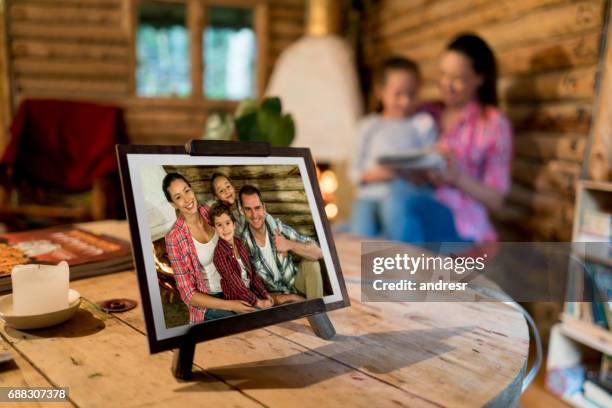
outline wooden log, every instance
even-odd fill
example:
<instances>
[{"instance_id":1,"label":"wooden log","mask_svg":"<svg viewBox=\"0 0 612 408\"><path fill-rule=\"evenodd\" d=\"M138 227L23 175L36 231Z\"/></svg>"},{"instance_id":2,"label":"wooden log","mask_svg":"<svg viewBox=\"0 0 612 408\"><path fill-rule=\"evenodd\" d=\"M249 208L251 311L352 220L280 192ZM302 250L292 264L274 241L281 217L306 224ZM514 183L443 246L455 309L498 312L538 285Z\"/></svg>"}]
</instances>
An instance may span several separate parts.
<instances>
[{"instance_id":1,"label":"wooden log","mask_svg":"<svg viewBox=\"0 0 612 408\"><path fill-rule=\"evenodd\" d=\"M279 6L271 7L270 10L270 21L281 20L289 20L294 22L298 24L303 24L305 17L305 10L303 6L293 7L285 7L279 4Z\"/></svg>"},{"instance_id":2,"label":"wooden log","mask_svg":"<svg viewBox=\"0 0 612 408\"><path fill-rule=\"evenodd\" d=\"M509 203L513 203L523 206L533 213L542 214L555 215L561 222L571 222L573 215L573 199L552 193L538 192L517 184L512 187L507 199Z\"/></svg>"},{"instance_id":3,"label":"wooden log","mask_svg":"<svg viewBox=\"0 0 612 408\"><path fill-rule=\"evenodd\" d=\"M234 166L226 166L198 167L194 166L186 167L164 166L169 169L173 169L181 174L190 181L209 181L214 173L217 172L227 175L234 181L239 181L243 183L249 182L253 179L280 179L299 176L300 172L298 167L293 165L255 165L241 166L238 165Z\"/></svg>"},{"instance_id":4,"label":"wooden log","mask_svg":"<svg viewBox=\"0 0 612 408\"><path fill-rule=\"evenodd\" d=\"M18 39L30 38L34 39L70 41L74 43L78 43L82 42L124 44L128 42L128 33L115 27L82 25L53 25L47 24L43 25L35 23L25 22L16 22L10 25L10 33L11 37Z\"/></svg>"},{"instance_id":5,"label":"wooden log","mask_svg":"<svg viewBox=\"0 0 612 408\"><path fill-rule=\"evenodd\" d=\"M594 94L596 67L591 67L572 69L564 71L516 77L509 77L503 78L498 82L499 96L509 101L537 101L571 99L591 99Z\"/></svg>"},{"instance_id":6,"label":"wooden log","mask_svg":"<svg viewBox=\"0 0 612 408\"><path fill-rule=\"evenodd\" d=\"M612 92L612 46L610 43L612 40L612 33L609 20L604 28L605 42L601 63L602 69L600 81L599 80L594 116L593 130L590 136L591 148L588 154L585 169L585 175L594 180L609 180L612 175L612 126L610 122L612 121L612 97L609 92ZM612 12L610 5L607 1L606 3L608 15Z\"/></svg>"},{"instance_id":7,"label":"wooden log","mask_svg":"<svg viewBox=\"0 0 612 408\"><path fill-rule=\"evenodd\" d=\"M301 177L289 177L282 179L262 179L248 182L256 187L261 191L272 190L278 190L282 191L289 190L303 190L303 183ZM196 181L191 183L194 190L206 190L208 182ZM236 180L232 183L237 190L247 183L240 180Z\"/></svg>"},{"instance_id":8,"label":"wooden log","mask_svg":"<svg viewBox=\"0 0 612 408\"><path fill-rule=\"evenodd\" d=\"M292 202L303 203L307 202L306 192L302 190L297 190L295 191L262 191L262 199L266 202Z\"/></svg>"},{"instance_id":9,"label":"wooden log","mask_svg":"<svg viewBox=\"0 0 612 408\"><path fill-rule=\"evenodd\" d=\"M54 78L40 78L28 76L21 76L16 79L17 88L20 92L28 94L41 92L54 93L60 95L65 92L70 92L86 94L95 94L99 95L106 94L112 94L117 97L128 94L128 85L126 80L87 80Z\"/></svg>"},{"instance_id":10,"label":"wooden log","mask_svg":"<svg viewBox=\"0 0 612 408\"><path fill-rule=\"evenodd\" d=\"M271 214L277 217L284 223L292 227L302 226L306 227L313 226L313 220L311 214L293 214L281 213L277 216L274 214Z\"/></svg>"},{"instance_id":11,"label":"wooden log","mask_svg":"<svg viewBox=\"0 0 612 408\"><path fill-rule=\"evenodd\" d=\"M552 37L580 33L597 29L602 25L603 17L600 0L591 0L538 11L527 14L521 18L490 25L478 27L471 25L455 27L455 33L441 37L432 34L431 41L415 41L412 35L390 41L381 41L381 49L383 53L405 53L421 60L432 59L442 51L450 37L466 30L471 30L483 37L493 49L510 48L529 42L534 42L548 39Z\"/></svg>"},{"instance_id":12,"label":"wooden log","mask_svg":"<svg viewBox=\"0 0 612 408\"><path fill-rule=\"evenodd\" d=\"M177 125L171 124L167 126L160 126L157 124L129 123L128 121L127 126L128 133L132 134L149 135L165 135L170 134L176 136L177 140L184 137L189 138L197 138L201 136L203 131L203 128L199 126L191 124L183 125Z\"/></svg>"},{"instance_id":13,"label":"wooden log","mask_svg":"<svg viewBox=\"0 0 612 408\"><path fill-rule=\"evenodd\" d=\"M16 40L11 43L11 51L14 58L37 58L41 59L45 58L79 60L105 60L103 61L118 60L125 61L129 58L130 50L125 46L120 46L89 44L89 45L66 43L57 43L41 41Z\"/></svg>"},{"instance_id":14,"label":"wooden log","mask_svg":"<svg viewBox=\"0 0 612 408\"><path fill-rule=\"evenodd\" d=\"M555 192L566 196L573 197L575 188L575 183L580 177L580 172L581 168L580 164L559 160L553 160L543 164L534 161L523 159L518 157L513 160L512 175L514 180L531 187L532 189L543 192Z\"/></svg>"},{"instance_id":15,"label":"wooden log","mask_svg":"<svg viewBox=\"0 0 612 408\"><path fill-rule=\"evenodd\" d=\"M497 50L498 66L502 75L531 72L540 72L549 70L596 64L598 59L599 51L599 29L581 34L554 38L549 41L541 41L514 49L507 50L503 47Z\"/></svg>"},{"instance_id":16,"label":"wooden log","mask_svg":"<svg viewBox=\"0 0 612 408\"><path fill-rule=\"evenodd\" d=\"M190 140L194 137L190 135L183 135L179 134L167 133L150 134L130 132L128 130L128 137L131 143L135 144L154 145L183 145Z\"/></svg>"},{"instance_id":17,"label":"wooden log","mask_svg":"<svg viewBox=\"0 0 612 408\"><path fill-rule=\"evenodd\" d=\"M306 3L307 0L269 0L270 5L275 8L282 7L305 7Z\"/></svg>"},{"instance_id":18,"label":"wooden log","mask_svg":"<svg viewBox=\"0 0 612 408\"><path fill-rule=\"evenodd\" d=\"M256 98L260 98L264 96L266 86L267 82L268 50L270 46L270 36L271 38L269 27L270 21L269 12L269 8L267 4L262 2L255 7L254 28L257 37L256 40L256 45L258 53L256 60L255 74L255 93ZM300 21L297 26L304 26Z\"/></svg>"},{"instance_id":19,"label":"wooden log","mask_svg":"<svg viewBox=\"0 0 612 408\"><path fill-rule=\"evenodd\" d=\"M378 19L376 21L380 24L386 24L400 15L411 13L418 14L421 8L431 2L428 0L396 1L383 0L372 5L369 11L369 14L378 15Z\"/></svg>"},{"instance_id":20,"label":"wooden log","mask_svg":"<svg viewBox=\"0 0 612 408\"><path fill-rule=\"evenodd\" d=\"M261 191L262 198L264 202L296 203L307 203L307 198L305 192L298 190L293 191ZM207 186L206 190L197 192L198 200L202 202L214 199L211 190ZM165 167L169 172L174 171Z\"/></svg>"},{"instance_id":21,"label":"wooden log","mask_svg":"<svg viewBox=\"0 0 612 408\"><path fill-rule=\"evenodd\" d=\"M7 35L7 24L5 3L0 1L0 151L4 151L5 147L8 143L11 137L9 128L13 115L13 100L11 80L11 69L9 61L8 49L8 45L10 41ZM3 202L3 197L4 193L0 193L0 202Z\"/></svg>"},{"instance_id":22,"label":"wooden log","mask_svg":"<svg viewBox=\"0 0 612 408\"><path fill-rule=\"evenodd\" d=\"M84 7L89 9L94 8L115 8L119 6L122 0L19 0L19 4L47 4L54 5L58 7Z\"/></svg>"},{"instance_id":23,"label":"wooden log","mask_svg":"<svg viewBox=\"0 0 612 408\"><path fill-rule=\"evenodd\" d=\"M206 18L207 9L201 5L200 0L188 0L187 7L187 27L189 35L189 51L190 65L191 95L192 99L201 99L203 95L203 69L204 69L202 56L203 50L203 44L202 33Z\"/></svg>"},{"instance_id":24,"label":"wooden log","mask_svg":"<svg viewBox=\"0 0 612 408\"><path fill-rule=\"evenodd\" d=\"M513 104L503 108L510 118L516 130L522 130L554 132L564 132L587 133L590 127L592 106L590 102L563 102L559 103L525 104Z\"/></svg>"},{"instance_id":25,"label":"wooden log","mask_svg":"<svg viewBox=\"0 0 612 408\"><path fill-rule=\"evenodd\" d=\"M417 18L410 22L410 28L417 28L400 34L396 32L391 34L389 41L399 48L405 48L411 45L425 43L436 38L451 38L458 34L474 27L485 27L489 24L497 24L501 21L510 21L514 18L520 17L522 18L532 10L547 5L558 3L561 0L540 0L536 2L532 0L503 0L492 3L485 1L481 2L473 0L472 5L464 4L459 6L468 7L468 11L458 14L447 20L433 21L429 24L419 23ZM420 19L421 13L413 15Z\"/></svg>"},{"instance_id":26,"label":"wooden log","mask_svg":"<svg viewBox=\"0 0 612 408\"><path fill-rule=\"evenodd\" d=\"M130 72L128 64L117 62L104 62L74 61L68 62L64 61L42 60L27 58L14 59L13 65L15 73L20 75L31 74L39 76L50 75L54 75L62 77L71 76L94 77L126 77L135 73Z\"/></svg>"},{"instance_id":27,"label":"wooden log","mask_svg":"<svg viewBox=\"0 0 612 408\"><path fill-rule=\"evenodd\" d=\"M301 22L287 21L271 21L269 25L270 33L271 37L293 38L297 38L301 36L304 32L304 27Z\"/></svg>"},{"instance_id":28,"label":"wooden log","mask_svg":"<svg viewBox=\"0 0 612 408\"><path fill-rule=\"evenodd\" d=\"M310 208L308 203L277 203L271 202L266 204L267 211L272 214L276 214L278 216L281 214L291 214L289 215L298 214L311 214Z\"/></svg>"},{"instance_id":29,"label":"wooden log","mask_svg":"<svg viewBox=\"0 0 612 408\"><path fill-rule=\"evenodd\" d=\"M417 12L412 11L406 12L397 12L393 18L383 23L380 20L373 31L375 32L375 40L398 36L405 32L412 31L416 31L429 25L434 26L443 22L437 21L447 17L456 17L471 12L478 11L481 5L492 4L486 0L443 0L429 3ZM497 2L496 5L504 2Z\"/></svg>"},{"instance_id":30,"label":"wooden log","mask_svg":"<svg viewBox=\"0 0 612 408\"><path fill-rule=\"evenodd\" d=\"M559 69L583 66L593 66L597 63L599 52L599 30L594 30L583 34L557 37L547 41L539 41L535 44L529 43L518 48L512 48L508 50L504 47L495 50L500 75L505 76L528 73L532 74ZM425 82L438 79L438 69L439 59L434 59L420 63L423 78Z\"/></svg>"},{"instance_id":31,"label":"wooden log","mask_svg":"<svg viewBox=\"0 0 612 408\"><path fill-rule=\"evenodd\" d=\"M160 110L139 110L138 111L128 110L125 114L125 119L127 123L142 124L158 124L163 126L164 124L183 125L195 125L200 126L203 130L206 120L206 111L202 110L182 111L184 110Z\"/></svg>"},{"instance_id":32,"label":"wooden log","mask_svg":"<svg viewBox=\"0 0 612 408\"><path fill-rule=\"evenodd\" d=\"M542 160L559 159L575 162L582 162L587 138L586 135L574 134L527 133L518 133L513 140L515 154L521 156L525 156Z\"/></svg>"},{"instance_id":33,"label":"wooden log","mask_svg":"<svg viewBox=\"0 0 612 408\"><path fill-rule=\"evenodd\" d=\"M59 5L51 3L33 4L25 4L13 3L9 9L9 16L12 21L24 21L42 23L56 23L60 22L65 23L115 24L119 22L121 17L119 9L89 9L82 6L69 5Z\"/></svg>"},{"instance_id":34,"label":"wooden log","mask_svg":"<svg viewBox=\"0 0 612 408\"><path fill-rule=\"evenodd\" d=\"M213 110L225 111L230 112L234 112L238 104L236 101L214 100L205 100L197 101L185 98L152 97L148 98L139 97L135 97L126 98L120 101L121 106L131 111L140 111L144 110L148 111L161 110L192 111Z\"/></svg>"}]
</instances>

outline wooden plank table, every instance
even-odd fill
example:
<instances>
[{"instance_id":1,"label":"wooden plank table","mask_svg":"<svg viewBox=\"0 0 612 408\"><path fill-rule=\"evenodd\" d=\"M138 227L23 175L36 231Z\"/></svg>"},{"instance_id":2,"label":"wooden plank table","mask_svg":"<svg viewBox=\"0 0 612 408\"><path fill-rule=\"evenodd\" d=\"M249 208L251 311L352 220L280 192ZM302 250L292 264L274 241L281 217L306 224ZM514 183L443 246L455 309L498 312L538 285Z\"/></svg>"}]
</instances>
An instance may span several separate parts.
<instances>
[{"instance_id":1,"label":"wooden plank table","mask_svg":"<svg viewBox=\"0 0 612 408\"><path fill-rule=\"evenodd\" d=\"M346 283L353 306L329 313L338 334L331 342L313 336L306 318L197 345L194 361L195 381L179 382L171 374L172 351L149 355L141 305L125 313L110 315L98 309L94 302L120 297L140 300L135 271L126 271L72 282L71 287L79 291L83 298L80 310L72 320L53 328L24 332L0 324L0 350L10 350L15 357L14 369L0 372L0 386L45 386L70 387L70 404L83 407L134 406L290 406L374 406L443 407L510 406L517 403L527 358L529 345L528 328L521 314L503 303L451 303L361 303L359 283ZM360 276L360 240L339 234L336 243L345 276ZM92 230L129 238L127 223L109 221L87 225Z\"/></svg>"}]
</instances>

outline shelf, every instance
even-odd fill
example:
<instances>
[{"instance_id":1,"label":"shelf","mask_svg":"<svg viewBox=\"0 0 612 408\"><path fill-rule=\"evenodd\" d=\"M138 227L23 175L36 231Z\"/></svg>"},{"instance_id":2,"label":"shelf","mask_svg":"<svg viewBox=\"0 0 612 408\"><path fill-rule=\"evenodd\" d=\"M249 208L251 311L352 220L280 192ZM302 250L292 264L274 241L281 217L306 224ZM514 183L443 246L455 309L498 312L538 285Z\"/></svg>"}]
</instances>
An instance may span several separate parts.
<instances>
[{"instance_id":1,"label":"shelf","mask_svg":"<svg viewBox=\"0 0 612 408\"><path fill-rule=\"evenodd\" d=\"M562 396L561 399L565 402L574 407L579 408L599 408L599 406L593 403L586 399L582 393L577 393L571 396Z\"/></svg>"},{"instance_id":2,"label":"shelf","mask_svg":"<svg viewBox=\"0 0 612 408\"><path fill-rule=\"evenodd\" d=\"M598 326L594 325L564 314L562 317L562 323L560 327L562 333L576 341L608 355L612 355L612 332Z\"/></svg>"}]
</instances>

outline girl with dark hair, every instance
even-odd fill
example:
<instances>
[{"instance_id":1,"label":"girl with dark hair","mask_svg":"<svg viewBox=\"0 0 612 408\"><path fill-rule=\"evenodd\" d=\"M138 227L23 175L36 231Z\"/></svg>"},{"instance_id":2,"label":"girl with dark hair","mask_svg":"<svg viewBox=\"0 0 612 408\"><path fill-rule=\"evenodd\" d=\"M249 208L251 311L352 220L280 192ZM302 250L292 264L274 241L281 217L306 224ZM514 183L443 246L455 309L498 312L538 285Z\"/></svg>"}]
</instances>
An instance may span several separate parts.
<instances>
[{"instance_id":1,"label":"girl with dark hair","mask_svg":"<svg viewBox=\"0 0 612 408\"><path fill-rule=\"evenodd\" d=\"M249 303L241 300L225 300L221 285L221 277L214 264L213 259L214 251L219 239L218 235L210 224L207 206L199 205L195 194L189 182L181 175L177 173L168 173L162 183L163 192L168 201L178 212L177 220L165 237L166 249L173 271L177 287L182 300L188 306L190 323L193 324L218 318L231 316L235 313L249 312L255 310Z\"/></svg>"},{"instance_id":2,"label":"girl with dark hair","mask_svg":"<svg viewBox=\"0 0 612 408\"><path fill-rule=\"evenodd\" d=\"M475 242L493 241L497 238L487 212L501 209L510 187L510 169L512 150L512 139L510 123L504 114L497 109L496 82L497 78L495 57L486 42L476 35L465 34L457 37L448 45L440 60L441 76L439 80L441 103L424 107L435 118L441 132L438 149L446 159L446 169L427 172L427 177L436 187L435 197L413 196L408 198L405 241L416 242L470 241Z\"/></svg>"}]
</instances>

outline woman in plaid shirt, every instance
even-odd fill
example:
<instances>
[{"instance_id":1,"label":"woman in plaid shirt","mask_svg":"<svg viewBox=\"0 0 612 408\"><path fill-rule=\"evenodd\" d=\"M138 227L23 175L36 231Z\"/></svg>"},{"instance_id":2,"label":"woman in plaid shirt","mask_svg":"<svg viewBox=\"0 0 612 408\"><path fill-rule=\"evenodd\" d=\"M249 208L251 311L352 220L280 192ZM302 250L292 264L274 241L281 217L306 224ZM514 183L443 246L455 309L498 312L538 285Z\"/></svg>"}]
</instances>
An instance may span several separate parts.
<instances>
[{"instance_id":1,"label":"woman in plaid shirt","mask_svg":"<svg viewBox=\"0 0 612 408\"><path fill-rule=\"evenodd\" d=\"M249 257L248 250L240 239L235 236L235 219L229 207L222 203L216 203L211 207L209 215L220 238L215 249L213 261L222 278L221 285L226 299L247 301L249 305L259 308L267 308L274 304L272 297L268 294L260 277L255 273Z\"/></svg>"},{"instance_id":2,"label":"woman in plaid shirt","mask_svg":"<svg viewBox=\"0 0 612 408\"><path fill-rule=\"evenodd\" d=\"M168 173L163 181L162 186L167 200L179 213L177 220L165 238L167 253L173 270L178 291L184 303L188 306L190 323L194 324L213 319L230 316L236 313L248 312L255 310L247 301L225 299L221 285L221 278L213 262L214 249L219 238L210 224L208 214L208 207L198 205L197 198L188 181L181 175L177 173Z\"/></svg>"}]
</instances>

